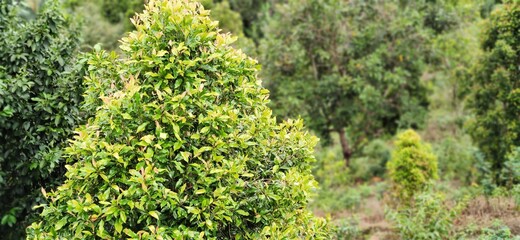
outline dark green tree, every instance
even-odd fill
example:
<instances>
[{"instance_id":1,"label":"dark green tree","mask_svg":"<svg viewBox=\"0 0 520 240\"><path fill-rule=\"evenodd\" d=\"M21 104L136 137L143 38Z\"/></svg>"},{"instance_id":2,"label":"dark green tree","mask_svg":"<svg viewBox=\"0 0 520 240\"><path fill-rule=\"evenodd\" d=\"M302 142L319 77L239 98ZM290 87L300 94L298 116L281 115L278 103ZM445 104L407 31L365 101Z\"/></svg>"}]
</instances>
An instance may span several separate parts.
<instances>
[{"instance_id":1,"label":"dark green tree","mask_svg":"<svg viewBox=\"0 0 520 240\"><path fill-rule=\"evenodd\" d=\"M272 93L272 107L277 115L283 118L301 115L314 130L326 141L334 131L339 133L344 157L347 163L357 146L371 137L394 133L399 128L417 128L421 126L428 105L426 88L421 79L425 59L429 52L428 39L430 31L423 29L424 18L414 6L400 5L398 1L368 1L314 0L298 1L294 0L277 6L273 15L264 30L265 38L260 49L267 86Z\"/></svg>"},{"instance_id":2,"label":"dark green tree","mask_svg":"<svg viewBox=\"0 0 520 240\"><path fill-rule=\"evenodd\" d=\"M38 11L26 14L27 8L17 1L0 1L0 213L1 217L0 232L3 239L11 239L22 238L28 220L34 213L31 207L42 202L40 189L54 186L62 180L64 172L64 163L61 159L61 147L81 120L79 106L82 98L81 75L81 64L76 64L76 57L79 40L76 26L60 12L59 1L47 0Z\"/></svg>"},{"instance_id":3,"label":"dark green tree","mask_svg":"<svg viewBox=\"0 0 520 240\"><path fill-rule=\"evenodd\" d=\"M507 160L507 155L520 145L520 70L519 66L520 58L520 1L506 1L503 5L496 8L488 19L483 33L482 48L485 53L476 66L470 83L472 92L471 100L468 106L475 116L474 120L469 123L469 132L484 154L486 161L491 162L492 178L496 184L503 185L505 181L500 180L499 174Z\"/></svg>"},{"instance_id":4,"label":"dark green tree","mask_svg":"<svg viewBox=\"0 0 520 240\"><path fill-rule=\"evenodd\" d=\"M92 57L87 80L86 105L94 106L102 100L93 120L80 128L67 150L69 161L76 163L68 166L67 179L57 190L48 193L49 201L41 215L42 219L28 228L29 239L306 239L331 239L325 222L309 213L306 206L315 182L311 174L311 166L316 138L303 131L302 121L288 121L278 124L268 108L268 91L262 87L257 77L258 63L229 45L234 41L230 35L219 33L218 24L210 20L209 14L199 3L183 0L159 0L150 2L143 13L138 15L134 31L124 38L121 46L127 57L120 60L115 56L100 52Z\"/></svg>"}]
</instances>

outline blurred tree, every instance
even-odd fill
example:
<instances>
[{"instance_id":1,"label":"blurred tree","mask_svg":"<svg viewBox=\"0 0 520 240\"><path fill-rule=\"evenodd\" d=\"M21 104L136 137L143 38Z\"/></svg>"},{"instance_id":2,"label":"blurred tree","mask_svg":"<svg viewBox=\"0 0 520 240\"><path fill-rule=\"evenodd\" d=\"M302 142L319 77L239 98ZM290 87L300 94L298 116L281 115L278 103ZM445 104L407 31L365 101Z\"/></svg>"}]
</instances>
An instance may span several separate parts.
<instances>
[{"instance_id":1,"label":"blurred tree","mask_svg":"<svg viewBox=\"0 0 520 240\"><path fill-rule=\"evenodd\" d=\"M74 11L78 17L83 21L82 28L82 50L91 50L96 44L100 44L104 49L113 50L117 50L119 44L119 40L125 33L128 27L122 22L112 23L104 17L100 5L93 2L85 1L74 8Z\"/></svg>"},{"instance_id":2,"label":"blurred tree","mask_svg":"<svg viewBox=\"0 0 520 240\"><path fill-rule=\"evenodd\" d=\"M101 4L101 10L103 11L103 15L113 24L122 22L124 25L126 30L129 31L133 29L134 27L131 22L130 19L134 16L136 12L140 12L144 9L144 5L147 0L98 0Z\"/></svg>"},{"instance_id":3,"label":"blurred tree","mask_svg":"<svg viewBox=\"0 0 520 240\"><path fill-rule=\"evenodd\" d=\"M474 69L472 80L469 84L472 90L472 96L468 107L475 115L474 121L468 123L470 133L484 154L486 161L491 162L492 178L495 183L501 185L506 184L499 176L507 156L516 146L520 146L520 27L520 2L513 0L504 2L504 4L493 11L486 24L483 36L482 47L485 53Z\"/></svg>"},{"instance_id":4,"label":"blurred tree","mask_svg":"<svg viewBox=\"0 0 520 240\"><path fill-rule=\"evenodd\" d=\"M481 2L480 13L481 17L485 18L489 17L489 16L493 10L496 6L502 3L502 0L484 0L482 1Z\"/></svg>"},{"instance_id":5,"label":"blurred tree","mask_svg":"<svg viewBox=\"0 0 520 240\"><path fill-rule=\"evenodd\" d=\"M225 32L229 32L233 34L238 39L234 44L234 46L241 49L245 52L252 56L256 55L256 47L253 41L244 35L244 30L242 22L240 13L236 12L231 9L228 1L224 0L224 1L217 3L213 3L210 5L211 15L212 19L219 21L219 27Z\"/></svg>"},{"instance_id":6,"label":"blurred tree","mask_svg":"<svg viewBox=\"0 0 520 240\"><path fill-rule=\"evenodd\" d=\"M423 17L415 8L399 5L397 1L372 1L311 0L301 1L293 0L285 4L278 5L264 29L265 36L260 49L266 83L271 92L272 107L277 115L283 118L302 116L313 130L317 132L327 143L331 132L338 132L347 164L355 148L370 137L394 133L399 128L417 128L422 125L428 104L426 86L420 81L425 59L429 53L428 42L429 31L423 29Z\"/></svg>"}]
</instances>

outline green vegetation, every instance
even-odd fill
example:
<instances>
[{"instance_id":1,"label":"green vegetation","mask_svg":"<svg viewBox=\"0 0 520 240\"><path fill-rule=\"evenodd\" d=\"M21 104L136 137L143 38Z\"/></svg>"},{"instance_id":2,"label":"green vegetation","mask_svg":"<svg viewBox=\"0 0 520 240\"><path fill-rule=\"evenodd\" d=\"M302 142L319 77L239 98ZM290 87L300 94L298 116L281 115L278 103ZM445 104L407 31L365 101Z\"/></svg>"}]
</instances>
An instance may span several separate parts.
<instances>
[{"instance_id":1,"label":"green vegetation","mask_svg":"<svg viewBox=\"0 0 520 240\"><path fill-rule=\"evenodd\" d=\"M348 165L354 151L360 144L374 137L395 133L397 128L422 127L428 104L426 87L420 80L428 50L428 42L429 32L423 29L421 22L421 16L413 5L400 6L397 1L367 1L310 0L308 1L292 1L277 6L276 11L264 29L265 37L261 49L266 85L272 92L272 106L276 114L283 117L296 117L300 115L308 122L310 128L318 133L324 143L328 143L332 132L339 133L344 157Z\"/></svg>"},{"instance_id":2,"label":"green vegetation","mask_svg":"<svg viewBox=\"0 0 520 240\"><path fill-rule=\"evenodd\" d=\"M485 160L491 163L492 178L495 184L504 185L506 180L499 178L500 172L504 167L507 157L520 143L520 119L518 118L520 111L520 69L518 65L520 54L520 36L518 32L520 28L520 1L507 1L493 12L486 23L483 35L482 44L484 55L476 65L470 84L472 91L471 101L469 107L476 116L469 126L473 140L477 143L484 154Z\"/></svg>"},{"instance_id":3,"label":"green vegetation","mask_svg":"<svg viewBox=\"0 0 520 240\"><path fill-rule=\"evenodd\" d=\"M432 180L438 179L437 166L437 159L432 153L429 145L422 143L419 135L414 130L407 130L397 136L395 152L394 150L391 160L387 164L390 179L392 182L394 191L393 195L399 199L403 204L407 205L410 200L413 200L415 194L421 192L432 183Z\"/></svg>"},{"instance_id":4,"label":"green vegetation","mask_svg":"<svg viewBox=\"0 0 520 240\"><path fill-rule=\"evenodd\" d=\"M62 148L76 126L82 122L83 116L79 108L82 98L82 74L81 63L76 62L79 42L77 35L77 27L74 21L62 14L58 1L47 1L36 12L13 1L1 1L0 6L0 180L0 212L1 216L0 231L3 237L10 239L19 238L33 215L32 206L44 201L40 196L40 187L52 188L62 181L65 170L62 156Z\"/></svg>"},{"instance_id":5,"label":"green vegetation","mask_svg":"<svg viewBox=\"0 0 520 240\"><path fill-rule=\"evenodd\" d=\"M192 1L152 1L144 13L138 15L135 26L137 30L124 39L121 48L128 57L118 61L109 58L99 59L119 66L95 69L98 78L89 78L102 82L114 81L112 69L119 69L124 87L105 95L105 89L99 90L103 102L92 121L78 129L70 147L66 149L69 161L76 163L67 167L66 182L55 191L48 193L49 203L42 211L42 220L33 224L28 231L29 239L77 238L82 239L111 238L213 239L258 238L292 239L309 237L326 240L329 231L324 220L313 217L305 208L314 183L310 170L316 139L302 131L302 121L288 121L277 125L267 105L267 92L256 79L257 62L229 46L232 41L229 35L218 34L217 23L210 20L206 11Z\"/></svg>"},{"instance_id":6,"label":"green vegetation","mask_svg":"<svg viewBox=\"0 0 520 240\"><path fill-rule=\"evenodd\" d=\"M417 195L411 207L395 211L391 210L388 211L387 216L395 225L398 230L399 234L402 239L448 239L454 231L453 222L464 206L463 205L459 205L451 209L447 207L444 197L440 194L426 191Z\"/></svg>"},{"instance_id":7,"label":"green vegetation","mask_svg":"<svg viewBox=\"0 0 520 240\"><path fill-rule=\"evenodd\" d=\"M520 0L121 0L1 0L0 5L0 235L2 239L416 239L520 239Z\"/></svg>"}]
</instances>

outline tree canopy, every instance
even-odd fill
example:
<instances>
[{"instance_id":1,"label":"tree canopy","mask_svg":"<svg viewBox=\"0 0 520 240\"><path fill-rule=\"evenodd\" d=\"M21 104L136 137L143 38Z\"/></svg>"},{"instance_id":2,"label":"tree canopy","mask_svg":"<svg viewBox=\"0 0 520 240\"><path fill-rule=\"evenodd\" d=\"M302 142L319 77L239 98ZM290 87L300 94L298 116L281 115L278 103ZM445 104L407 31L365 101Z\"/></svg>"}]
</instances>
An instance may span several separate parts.
<instances>
[{"instance_id":1,"label":"tree canopy","mask_svg":"<svg viewBox=\"0 0 520 240\"><path fill-rule=\"evenodd\" d=\"M423 17L414 5L400 5L398 1L352 1L330 0L311 0L307 1L289 1L285 4L278 5L268 24L264 29L265 39L260 50L267 86L272 92L272 106L276 114L282 117L294 117L300 115L308 122L310 128L319 134L327 142L332 132L339 132L344 156L347 161L353 153L353 149L368 137L394 133L399 128L416 128L422 125L428 104L426 86L421 80L425 60L428 55L428 38L430 31L423 29Z\"/></svg>"}]
</instances>

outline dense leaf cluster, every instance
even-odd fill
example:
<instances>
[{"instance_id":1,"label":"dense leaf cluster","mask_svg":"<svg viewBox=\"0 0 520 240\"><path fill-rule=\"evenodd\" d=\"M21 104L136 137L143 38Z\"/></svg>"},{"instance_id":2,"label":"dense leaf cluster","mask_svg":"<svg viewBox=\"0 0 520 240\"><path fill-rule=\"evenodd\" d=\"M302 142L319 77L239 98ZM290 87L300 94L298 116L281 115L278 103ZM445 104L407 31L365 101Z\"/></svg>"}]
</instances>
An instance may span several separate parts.
<instances>
[{"instance_id":1,"label":"dense leaf cluster","mask_svg":"<svg viewBox=\"0 0 520 240\"><path fill-rule=\"evenodd\" d=\"M61 14L57 1L47 1L35 15L16 1L0 1L0 211L1 217L0 232L3 238L17 238L27 224L25 218L32 212L31 207L42 200L39 193L41 187L50 187L60 182L64 173L61 148L81 119L79 108L82 93L80 72L82 66L74 64L79 42L76 29L72 22Z\"/></svg>"},{"instance_id":2,"label":"dense leaf cluster","mask_svg":"<svg viewBox=\"0 0 520 240\"><path fill-rule=\"evenodd\" d=\"M99 52L91 58L87 81L86 104L88 108L98 108L94 119L80 128L66 151L73 165L67 166L67 181L56 190L48 193L49 203L44 208L41 221L35 223L28 229L29 239L120 239L124 238L139 239L295 239L302 238L327 239L328 231L325 222L312 216L305 208L315 183L310 170L316 138L302 131L302 121L288 121L278 124L267 106L269 92L261 86L257 76L258 66L256 61L229 46L233 41L230 35L218 33L217 22L210 21L209 14L200 4L182 0L151 1L135 23L136 30L123 39L121 48L127 56L119 61L116 56Z\"/></svg>"},{"instance_id":3,"label":"dense leaf cluster","mask_svg":"<svg viewBox=\"0 0 520 240\"><path fill-rule=\"evenodd\" d=\"M432 153L429 145L422 143L419 135L414 130L408 130L399 134L395 143L396 147L389 162L387 164L387 168L389 172L389 176L393 184L394 193L393 194L399 201L405 205L409 204L410 200L413 200L414 195L424 190L431 182L433 180L438 178L437 167L437 159Z\"/></svg>"},{"instance_id":4,"label":"dense leaf cluster","mask_svg":"<svg viewBox=\"0 0 520 240\"><path fill-rule=\"evenodd\" d=\"M470 132L474 140L479 146L485 157L486 161L490 162L495 183L502 184L506 183L499 178L500 170L505 167L504 163L507 159L507 155L520 145L520 69L519 65L520 59L520 1L508 1L493 12L489 18L484 31L482 45L485 54L475 68L471 83L472 94L469 106L475 115L475 120L469 124Z\"/></svg>"}]
</instances>

